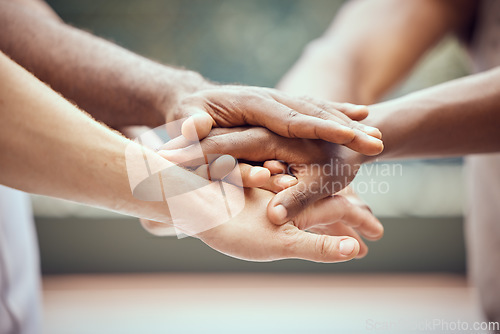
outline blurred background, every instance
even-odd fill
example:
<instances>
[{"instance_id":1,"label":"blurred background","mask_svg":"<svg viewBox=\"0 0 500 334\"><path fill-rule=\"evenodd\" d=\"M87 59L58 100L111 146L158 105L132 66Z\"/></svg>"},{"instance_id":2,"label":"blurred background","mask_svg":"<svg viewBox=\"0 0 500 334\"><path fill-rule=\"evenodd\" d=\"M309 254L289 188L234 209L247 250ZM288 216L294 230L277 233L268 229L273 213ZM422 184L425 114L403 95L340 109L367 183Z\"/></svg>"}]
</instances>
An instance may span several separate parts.
<instances>
[{"instance_id":1,"label":"blurred background","mask_svg":"<svg viewBox=\"0 0 500 334\"><path fill-rule=\"evenodd\" d=\"M52 333L63 332L78 319L76 310L87 302L91 309L96 307L96 299L89 298L88 291L95 291L102 297L105 290L124 289L113 295L123 306L123 291L136 291L136 296L145 296L137 291L138 282L147 282L153 291L167 291L166 282L176 285L192 298L207 293L206 298L225 298L246 286L253 287L259 298L277 291L287 296L293 290L279 290L280 286L291 289L306 280L326 289L334 296L339 294L347 298L353 307L363 302L368 313L384 304L383 310L402 309L394 305L418 305L427 310L433 302L428 298L446 299L453 316L478 316L465 280L466 264L462 217L464 213L462 167L461 159L401 162L379 165L378 172L365 168L356 179L355 187L385 226L386 234L380 242L369 243L370 253L365 259L339 264L319 264L296 260L289 260L270 263L251 263L230 258L214 251L197 240L154 237L143 230L136 219L71 203L33 195L33 202L41 253L41 263L44 281L48 331ZM197 71L213 81L273 87L298 58L308 42L320 36L328 26L343 2L330 0L262 0L250 1L216 0L107 0L48 0L49 4L66 22L112 41L135 52L163 63ZM466 55L456 40L449 37L423 58L416 70L388 97L393 97L465 75L468 71ZM237 300L227 300L254 315L259 308L244 309L256 296L248 291ZM320 290L302 291L305 305L322 300ZM134 332L112 326L108 313L98 323L107 328L107 332ZM184 313L177 314L185 329L190 322L187 314L198 314L188 302ZM369 304L359 292L360 287L378 287ZM348 321L354 321L348 310L342 308L344 322L334 328L352 329ZM404 287L413 289L407 299L395 300ZM292 320L287 326L288 334L303 327ZM243 314L232 314L236 325L248 321ZM143 300L142 310L150 304L158 310L160 301ZM117 319L132 319L134 312L116 313ZM364 191L366 184L375 182L378 191ZM318 307L310 309L304 316L315 316ZM272 327L273 322L265 317L259 321ZM163 316L148 318L150 325ZM219 278L228 282L229 290L225 289ZM175 315L175 308L164 311ZM158 277L144 273L162 273ZM208 292L215 284L217 292ZM229 308L221 308L221 312L231 312ZM442 304L434 304L440 310L444 309ZM318 329L332 329L331 324ZM159 327L149 326L150 333ZM199 289L197 293L191 291L192 286ZM421 314L412 309L408 314Z\"/></svg>"}]
</instances>

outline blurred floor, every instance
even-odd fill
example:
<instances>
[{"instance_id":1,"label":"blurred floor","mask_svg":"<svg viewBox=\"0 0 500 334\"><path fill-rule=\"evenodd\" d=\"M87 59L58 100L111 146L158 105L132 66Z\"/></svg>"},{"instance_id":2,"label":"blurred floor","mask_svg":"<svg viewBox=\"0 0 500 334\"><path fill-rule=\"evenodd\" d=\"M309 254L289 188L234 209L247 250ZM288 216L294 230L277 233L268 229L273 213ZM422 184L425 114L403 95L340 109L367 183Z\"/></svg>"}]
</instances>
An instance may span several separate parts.
<instances>
[{"instance_id":1,"label":"blurred floor","mask_svg":"<svg viewBox=\"0 0 500 334\"><path fill-rule=\"evenodd\" d=\"M471 323L481 320L474 289L468 286L464 277L459 275L431 274L406 275L390 274L379 275L367 274L348 275L268 274L148 274L132 275L111 275L46 276L43 281L44 289L44 300L45 334L114 333L292 333L437 333L448 332L459 333L459 330L445 331L459 321Z\"/></svg>"}]
</instances>

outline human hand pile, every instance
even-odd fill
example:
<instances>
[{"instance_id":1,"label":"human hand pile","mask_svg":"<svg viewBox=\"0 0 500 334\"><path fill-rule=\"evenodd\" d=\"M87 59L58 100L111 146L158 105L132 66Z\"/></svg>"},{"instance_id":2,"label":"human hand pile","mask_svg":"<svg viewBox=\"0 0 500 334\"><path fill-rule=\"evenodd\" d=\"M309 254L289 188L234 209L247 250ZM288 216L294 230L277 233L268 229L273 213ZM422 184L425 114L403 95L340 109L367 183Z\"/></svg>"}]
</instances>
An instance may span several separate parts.
<instances>
[{"instance_id":1,"label":"human hand pile","mask_svg":"<svg viewBox=\"0 0 500 334\"><path fill-rule=\"evenodd\" d=\"M361 236L375 241L383 236L383 227L363 202L347 187L354 177L366 155L376 155L382 151L381 132L358 122L369 114L365 106L317 101L307 98L293 98L272 89L231 86L199 92L180 102L176 117L188 117L182 125L181 134L161 147L158 152L161 156L212 182L224 182L226 189L244 187L245 204L243 210L224 223L194 235L211 247L230 256L253 261L267 261L289 258L298 258L320 262L339 262L365 256L368 249ZM165 223L143 220L143 226L153 234L165 234ZM196 209L211 211L209 199L205 207ZM203 155L198 154L200 147Z\"/></svg>"}]
</instances>

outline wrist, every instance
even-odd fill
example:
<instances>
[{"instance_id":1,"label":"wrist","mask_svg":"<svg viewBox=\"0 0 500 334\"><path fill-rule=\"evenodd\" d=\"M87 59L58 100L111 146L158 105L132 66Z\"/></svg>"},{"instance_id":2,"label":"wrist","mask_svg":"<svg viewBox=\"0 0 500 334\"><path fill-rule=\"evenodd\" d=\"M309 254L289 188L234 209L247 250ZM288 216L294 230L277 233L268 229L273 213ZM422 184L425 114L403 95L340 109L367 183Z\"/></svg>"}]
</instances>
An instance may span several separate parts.
<instances>
[{"instance_id":1,"label":"wrist","mask_svg":"<svg viewBox=\"0 0 500 334\"><path fill-rule=\"evenodd\" d=\"M402 148L406 138L396 135L400 131L405 132L410 131L409 127L412 127L406 122L402 123L398 121L404 119L408 119L412 116L407 112L413 113L412 103L410 101L406 101L402 98L375 104L368 106L369 113L368 117L361 123L377 128L381 131L384 148L383 152L376 156L366 157L365 163L370 163L381 159L385 160L397 157L398 151Z\"/></svg>"},{"instance_id":2,"label":"wrist","mask_svg":"<svg viewBox=\"0 0 500 334\"><path fill-rule=\"evenodd\" d=\"M205 79L201 74L191 71L166 68L166 72L162 74L163 82L156 88L158 89L156 109L157 114L162 118L162 123L158 125L164 124L166 120L170 121L174 120L175 109L184 98L201 90L214 86L214 84Z\"/></svg>"}]
</instances>

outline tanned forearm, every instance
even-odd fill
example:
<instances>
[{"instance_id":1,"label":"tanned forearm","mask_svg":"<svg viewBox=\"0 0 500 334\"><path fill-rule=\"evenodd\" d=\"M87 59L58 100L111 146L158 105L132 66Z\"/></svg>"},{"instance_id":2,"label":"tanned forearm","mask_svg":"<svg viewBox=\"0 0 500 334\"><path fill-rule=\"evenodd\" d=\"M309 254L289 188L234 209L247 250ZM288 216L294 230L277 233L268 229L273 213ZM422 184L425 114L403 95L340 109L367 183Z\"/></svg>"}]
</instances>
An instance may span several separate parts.
<instances>
[{"instance_id":1,"label":"tanned forearm","mask_svg":"<svg viewBox=\"0 0 500 334\"><path fill-rule=\"evenodd\" d=\"M350 2L342 9L330 28L323 36L309 45L300 59L280 83L278 87L288 92L299 94L305 94L328 100L366 104L375 103L407 74L424 53L447 33L460 28L469 23L474 12L475 1L465 0L452 1L446 0L355 0Z\"/></svg>"},{"instance_id":2,"label":"tanned forearm","mask_svg":"<svg viewBox=\"0 0 500 334\"><path fill-rule=\"evenodd\" d=\"M385 150L376 159L383 159L458 156L467 154L496 152L500 151L500 89L498 84L500 80L500 67L493 70L459 79L424 90L390 101L370 106L370 114L366 121L370 125L376 126L383 132Z\"/></svg>"},{"instance_id":3,"label":"tanned forearm","mask_svg":"<svg viewBox=\"0 0 500 334\"><path fill-rule=\"evenodd\" d=\"M68 99L73 101L96 118L115 128L130 125L141 125L158 126L165 122L165 115L185 93L191 93L204 82L200 75L193 72L167 67L137 55L102 39L63 23L46 5L35 0L18 2L7 0L1 0L0 5L0 49L14 60Z\"/></svg>"}]
</instances>

